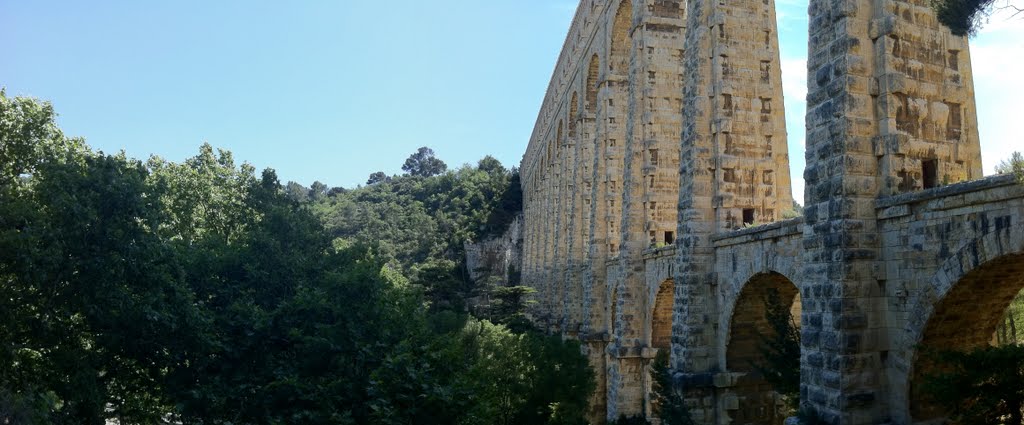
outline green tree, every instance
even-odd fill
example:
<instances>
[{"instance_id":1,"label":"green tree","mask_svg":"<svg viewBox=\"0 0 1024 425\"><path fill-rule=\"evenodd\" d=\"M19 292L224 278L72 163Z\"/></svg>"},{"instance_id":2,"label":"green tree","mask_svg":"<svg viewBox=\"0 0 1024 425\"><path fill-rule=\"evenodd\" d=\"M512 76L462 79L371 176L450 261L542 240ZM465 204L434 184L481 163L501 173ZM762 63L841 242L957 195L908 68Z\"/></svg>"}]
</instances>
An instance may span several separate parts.
<instances>
[{"instance_id":1,"label":"green tree","mask_svg":"<svg viewBox=\"0 0 1024 425\"><path fill-rule=\"evenodd\" d=\"M694 423L685 404L685 398L680 388L674 383L672 371L669 365L669 353L665 350L660 350L655 357L652 369L653 387L657 408L657 414L664 425L690 425Z\"/></svg>"},{"instance_id":2,"label":"green tree","mask_svg":"<svg viewBox=\"0 0 1024 425\"><path fill-rule=\"evenodd\" d=\"M406 176L350 191L282 184L270 168L258 176L250 164L236 165L230 153L204 144L197 155L177 164L154 156L146 162L92 152L78 139L66 138L55 125L51 106L31 99L9 98L0 92L0 306L7 319L0 332L0 419L33 423L101 424L110 419L139 424L340 423L579 424L594 378L578 344L530 331L466 319L464 303L480 291L467 280L463 258L463 242L488 232L488 218L517 184L510 184L513 175L494 160L429 177ZM501 298L504 318L520 318L527 290L515 287Z\"/></svg>"},{"instance_id":3,"label":"green tree","mask_svg":"<svg viewBox=\"0 0 1024 425\"><path fill-rule=\"evenodd\" d=\"M311 191L310 189L298 183L290 180L284 188L285 194L290 198L298 202L305 202L309 200Z\"/></svg>"},{"instance_id":4,"label":"green tree","mask_svg":"<svg viewBox=\"0 0 1024 425\"><path fill-rule=\"evenodd\" d=\"M371 174L370 175L366 183L367 185L371 185L387 181L391 179L382 171L378 171Z\"/></svg>"},{"instance_id":5,"label":"green tree","mask_svg":"<svg viewBox=\"0 0 1024 425\"><path fill-rule=\"evenodd\" d=\"M925 375L923 388L935 404L947 408L952 419L960 423L981 424L1024 424L1024 346L1008 345L999 347L983 347L968 352L954 351L936 351L924 353L932 364L931 372Z\"/></svg>"},{"instance_id":6,"label":"green tree","mask_svg":"<svg viewBox=\"0 0 1024 425\"><path fill-rule=\"evenodd\" d=\"M1019 152L1013 152L1010 158L999 163L995 168L996 174L1011 174L1015 175L1018 181L1024 184L1024 156Z\"/></svg>"},{"instance_id":7,"label":"green tree","mask_svg":"<svg viewBox=\"0 0 1024 425\"><path fill-rule=\"evenodd\" d=\"M996 7L996 0L932 0L931 5L935 11L938 19L942 24L948 27L953 34L964 36L973 36L985 23ZM1014 16L1023 12L1024 10L1007 2L1003 7L1015 10Z\"/></svg>"},{"instance_id":8,"label":"green tree","mask_svg":"<svg viewBox=\"0 0 1024 425\"><path fill-rule=\"evenodd\" d=\"M314 181L310 187L309 193L309 197L310 201L319 201L326 197L328 191L328 187L323 183L319 181Z\"/></svg>"},{"instance_id":9,"label":"green tree","mask_svg":"<svg viewBox=\"0 0 1024 425\"><path fill-rule=\"evenodd\" d=\"M413 176L426 177L434 176L444 173L447 169L447 165L442 161L435 157L433 150L427 147L421 147L407 159L401 169Z\"/></svg>"},{"instance_id":10,"label":"green tree","mask_svg":"<svg viewBox=\"0 0 1024 425\"><path fill-rule=\"evenodd\" d=\"M494 322L505 325L515 332L522 332L534 328L526 316L527 307L535 302L529 298L537 292L534 288L525 286L505 286L499 285L491 288L491 305L489 314Z\"/></svg>"},{"instance_id":11,"label":"green tree","mask_svg":"<svg viewBox=\"0 0 1024 425\"><path fill-rule=\"evenodd\" d=\"M754 365L755 369L759 371L767 382L782 396L791 410L795 410L799 404L800 368L800 329L790 311L790 306L783 303L778 291L772 289L767 291L763 301L765 308L765 318L769 325L770 329L768 333L760 336L761 340L760 350L763 358L763 363Z\"/></svg>"},{"instance_id":12,"label":"green tree","mask_svg":"<svg viewBox=\"0 0 1024 425\"><path fill-rule=\"evenodd\" d=\"M485 172L489 174L506 174L508 171L501 163L500 161L493 157L488 155L478 161L477 169L481 171Z\"/></svg>"},{"instance_id":13,"label":"green tree","mask_svg":"<svg viewBox=\"0 0 1024 425\"><path fill-rule=\"evenodd\" d=\"M0 92L0 137L3 141L5 179L0 187L0 305L7 319L0 336L0 385L7 390L7 403L27 417L46 417L47 422L101 424L109 417L132 423L155 423L168 411L170 402L160 388L167 373L179 365L183 348L191 345L204 321L186 287L177 279L180 270L169 247L158 238L158 228L166 219L158 205L161 188L148 185L146 168L138 161L88 152L81 140L64 138L53 122L54 116L48 104L25 98L10 99Z\"/></svg>"}]
</instances>

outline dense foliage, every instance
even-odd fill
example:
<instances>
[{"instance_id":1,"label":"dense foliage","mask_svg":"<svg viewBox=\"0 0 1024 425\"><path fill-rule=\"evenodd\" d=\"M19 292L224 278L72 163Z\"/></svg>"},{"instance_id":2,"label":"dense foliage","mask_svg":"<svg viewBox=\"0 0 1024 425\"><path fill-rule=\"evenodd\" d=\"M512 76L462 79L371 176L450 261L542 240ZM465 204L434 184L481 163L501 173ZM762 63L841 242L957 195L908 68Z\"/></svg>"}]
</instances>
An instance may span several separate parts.
<instances>
[{"instance_id":1,"label":"dense foliage","mask_svg":"<svg viewBox=\"0 0 1024 425\"><path fill-rule=\"evenodd\" d=\"M258 175L250 165L236 165L230 153L203 146L197 156L177 164L154 157L147 162L90 150L82 140L65 137L56 126L51 105L26 98L9 98L0 91L0 307L6 316L0 331L0 423L104 424L107 419L139 424L358 423L544 424L578 423L594 379L577 345L530 331L513 332L504 326L468 318L461 306L464 281L452 256L456 239L484 234L491 214L473 209L500 202L512 177L507 170L492 174L469 168L432 177L405 177L352 191L315 184L310 189L281 184L271 169ZM465 187L496 188L489 192L460 194Z\"/></svg>"},{"instance_id":2,"label":"dense foliage","mask_svg":"<svg viewBox=\"0 0 1024 425\"><path fill-rule=\"evenodd\" d=\"M937 406L943 406L957 423L980 424L1024 424L1024 345L1006 345L998 347L984 347L969 352L951 351L941 351L924 353L933 370L924 379L923 389Z\"/></svg>"},{"instance_id":3,"label":"dense foliage","mask_svg":"<svg viewBox=\"0 0 1024 425\"><path fill-rule=\"evenodd\" d=\"M365 246L393 268L410 277L413 284L423 288L434 309L465 310L464 301L487 293L491 288L471 281L465 266L464 242L497 236L504 232L522 207L522 197L517 169L507 169L489 155L478 162L477 167L467 166L427 177L413 173L385 178L379 171L370 176L372 184L351 190L339 191L309 203L311 210L321 218L336 247L343 248L359 244ZM420 156L422 149L409 159ZM502 287L510 282L501 282Z\"/></svg>"}]
</instances>

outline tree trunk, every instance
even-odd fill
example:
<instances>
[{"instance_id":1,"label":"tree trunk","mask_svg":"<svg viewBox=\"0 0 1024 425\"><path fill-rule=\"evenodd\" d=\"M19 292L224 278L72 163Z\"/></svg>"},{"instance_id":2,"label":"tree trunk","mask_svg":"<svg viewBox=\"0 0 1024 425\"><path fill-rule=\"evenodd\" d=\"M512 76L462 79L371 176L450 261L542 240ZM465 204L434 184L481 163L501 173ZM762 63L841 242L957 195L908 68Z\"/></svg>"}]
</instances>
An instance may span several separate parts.
<instances>
[{"instance_id":1,"label":"tree trunk","mask_svg":"<svg viewBox=\"0 0 1024 425\"><path fill-rule=\"evenodd\" d=\"M1015 321L1013 312L1011 307L1011 312L1009 316L1009 321L1010 333L1012 340L1009 342L1012 344L1017 344L1018 341L1016 328L1015 325Z\"/></svg>"},{"instance_id":2,"label":"tree trunk","mask_svg":"<svg viewBox=\"0 0 1024 425\"><path fill-rule=\"evenodd\" d=\"M1003 346L1007 344L1007 334L1006 336L1007 328L1006 323L1006 319L1004 316L1004 320L997 326L995 337L997 346Z\"/></svg>"},{"instance_id":3,"label":"tree trunk","mask_svg":"<svg viewBox=\"0 0 1024 425\"><path fill-rule=\"evenodd\" d=\"M1022 408L1024 408L1024 400L1019 399L1007 400L1007 406L1010 411L1010 416L1008 424L1019 424L1024 425L1024 413L1022 413Z\"/></svg>"}]
</instances>

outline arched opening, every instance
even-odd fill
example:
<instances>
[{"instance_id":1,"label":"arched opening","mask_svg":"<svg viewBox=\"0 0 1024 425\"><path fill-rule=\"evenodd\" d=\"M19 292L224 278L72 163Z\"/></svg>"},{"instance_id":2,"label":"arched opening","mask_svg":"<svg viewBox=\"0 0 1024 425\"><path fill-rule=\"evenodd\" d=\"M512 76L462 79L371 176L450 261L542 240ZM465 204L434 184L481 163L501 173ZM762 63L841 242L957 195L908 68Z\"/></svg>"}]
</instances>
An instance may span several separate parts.
<instances>
[{"instance_id":1,"label":"arched opening","mask_svg":"<svg viewBox=\"0 0 1024 425\"><path fill-rule=\"evenodd\" d=\"M559 120L557 127L557 131L556 135L557 145L559 147L563 146L565 144L565 140L563 138L563 121Z\"/></svg>"},{"instance_id":2,"label":"arched opening","mask_svg":"<svg viewBox=\"0 0 1024 425\"><path fill-rule=\"evenodd\" d=\"M797 392L799 387L799 333L801 306L799 291L793 282L781 274L770 272L754 275L744 286L735 304L731 320L726 352L726 370L738 374L733 389L738 399L737 409L728 411L733 423L754 424L779 424L790 412L781 401L781 393L793 393L792 377L795 376ZM766 378L764 371L776 375L791 378L780 383ZM768 347L770 343L783 346L782 351L772 352ZM796 351L787 355L779 355L788 351Z\"/></svg>"},{"instance_id":3,"label":"arched opening","mask_svg":"<svg viewBox=\"0 0 1024 425\"><path fill-rule=\"evenodd\" d=\"M1016 338L1024 332L1014 329L1013 339L1009 339L1009 329L1001 329L1001 325L1008 324L1007 312L1024 288L1024 254L1008 254L991 260L968 272L955 283L936 306L924 329L915 357L910 387L910 404L911 414L915 421L929 420L946 416L945 407L932 404L923 384L926 376L937 371L927 353L937 350L952 350L964 352L989 346L1022 343Z\"/></svg>"},{"instance_id":4,"label":"arched opening","mask_svg":"<svg viewBox=\"0 0 1024 425\"><path fill-rule=\"evenodd\" d=\"M674 299L674 287L672 278L661 283L655 298L652 315L651 339L650 346L659 350L670 350L671 346L673 305Z\"/></svg>"},{"instance_id":5,"label":"arched opening","mask_svg":"<svg viewBox=\"0 0 1024 425\"><path fill-rule=\"evenodd\" d=\"M599 72L599 67L600 61L598 55L594 54L591 58L588 69L586 84L586 99L585 110L588 114L592 114L596 112L597 95Z\"/></svg>"},{"instance_id":6,"label":"arched opening","mask_svg":"<svg viewBox=\"0 0 1024 425\"><path fill-rule=\"evenodd\" d=\"M617 75L626 75L628 71L631 44L629 43L632 18L632 13L631 0L621 0L620 4L614 19L611 35L611 59L608 64L610 73Z\"/></svg>"},{"instance_id":7,"label":"arched opening","mask_svg":"<svg viewBox=\"0 0 1024 425\"><path fill-rule=\"evenodd\" d=\"M576 135L578 108L578 97L577 92L573 92L571 96L570 109L569 119L568 134L569 138L573 139L578 135Z\"/></svg>"}]
</instances>

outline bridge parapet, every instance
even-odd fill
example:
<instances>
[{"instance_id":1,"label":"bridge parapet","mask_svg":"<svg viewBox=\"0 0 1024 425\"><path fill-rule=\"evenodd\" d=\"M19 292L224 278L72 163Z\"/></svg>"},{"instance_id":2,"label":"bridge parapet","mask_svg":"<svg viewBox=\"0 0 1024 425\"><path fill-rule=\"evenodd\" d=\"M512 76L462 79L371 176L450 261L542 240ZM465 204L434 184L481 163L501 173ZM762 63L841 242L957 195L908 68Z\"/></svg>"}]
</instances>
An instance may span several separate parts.
<instances>
[{"instance_id":1,"label":"bridge parapet","mask_svg":"<svg viewBox=\"0 0 1024 425\"><path fill-rule=\"evenodd\" d=\"M795 218L739 229L729 232L719 233L711 236L711 240L716 248L777 238L797 235L802 234L803 217L795 217Z\"/></svg>"}]
</instances>

